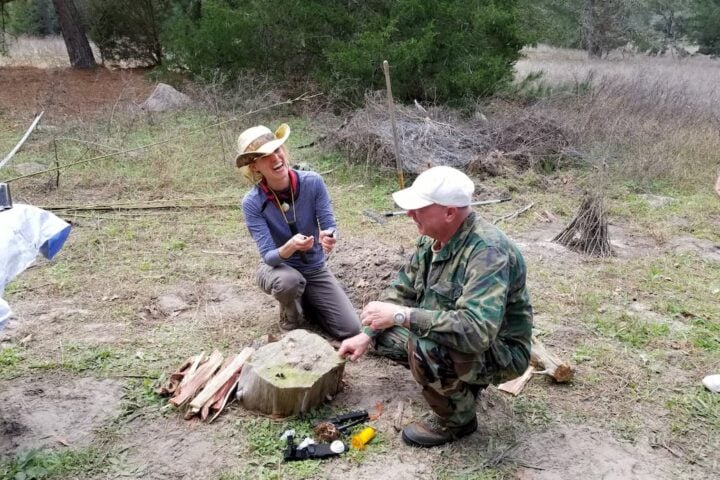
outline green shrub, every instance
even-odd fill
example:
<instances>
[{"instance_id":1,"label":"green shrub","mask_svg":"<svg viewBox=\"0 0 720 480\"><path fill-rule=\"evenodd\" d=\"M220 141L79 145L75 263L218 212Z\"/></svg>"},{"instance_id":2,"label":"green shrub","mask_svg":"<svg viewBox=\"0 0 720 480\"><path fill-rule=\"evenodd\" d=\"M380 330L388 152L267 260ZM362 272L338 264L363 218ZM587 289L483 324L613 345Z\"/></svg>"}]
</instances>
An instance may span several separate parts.
<instances>
[{"instance_id":1,"label":"green shrub","mask_svg":"<svg viewBox=\"0 0 720 480\"><path fill-rule=\"evenodd\" d=\"M338 2L330 0L297 0L283 3L281 15L260 1L243 2L242 9L230 0L210 0L203 2L200 14L194 17L185 9L177 6L164 26L164 40L168 57L175 66L207 80L234 79L241 72L250 70L283 79L320 81L327 89L352 102L360 102L366 90L384 88L382 61L388 59L392 68L394 94L400 99L460 103L469 98L491 94L511 78L513 65L524 42L518 26L515 0L481 2L469 0L386 0L362 2Z\"/></svg>"}]
</instances>

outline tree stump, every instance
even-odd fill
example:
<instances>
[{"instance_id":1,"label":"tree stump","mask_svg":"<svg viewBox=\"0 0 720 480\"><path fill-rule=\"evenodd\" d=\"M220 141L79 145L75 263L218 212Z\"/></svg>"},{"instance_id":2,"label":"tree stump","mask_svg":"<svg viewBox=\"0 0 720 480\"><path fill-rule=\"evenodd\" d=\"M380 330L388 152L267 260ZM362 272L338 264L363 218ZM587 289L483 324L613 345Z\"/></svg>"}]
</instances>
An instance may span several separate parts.
<instances>
[{"instance_id":1,"label":"tree stump","mask_svg":"<svg viewBox=\"0 0 720 480\"><path fill-rule=\"evenodd\" d=\"M322 403L328 395L335 395L341 388L341 382L344 369L344 362L328 342L318 335L299 328L288 333L280 341L268 344L258 349L247 364L243 367L238 386L238 397L245 408L280 417L288 416L306 412Z\"/></svg>"}]
</instances>

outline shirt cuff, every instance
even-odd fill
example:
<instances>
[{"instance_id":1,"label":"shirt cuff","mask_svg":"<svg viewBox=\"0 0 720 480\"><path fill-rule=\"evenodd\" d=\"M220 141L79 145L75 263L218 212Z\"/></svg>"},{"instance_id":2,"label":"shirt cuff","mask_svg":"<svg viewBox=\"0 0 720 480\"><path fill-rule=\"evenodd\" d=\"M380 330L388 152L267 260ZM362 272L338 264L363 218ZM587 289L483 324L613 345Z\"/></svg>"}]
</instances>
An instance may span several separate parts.
<instances>
[{"instance_id":1,"label":"shirt cuff","mask_svg":"<svg viewBox=\"0 0 720 480\"><path fill-rule=\"evenodd\" d=\"M267 265L274 267L279 265L285 261L280 255L279 251L276 247L276 249L268 251L264 257L264 260Z\"/></svg>"},{"instance_id":2,"label":"shirt cuff","mask_svg":"<svg viewBox=\"0 0 720 480\"><path fill-rule=\"evenodd\" d=\"M419 336L424 336L428 334L432 326L433 317L430 312L420 309L410 308L409 325L409 330Z\"/></svg>"},{"instance_id":3,"label":"shirt cuff","mask_svg":"<svg viewBox=\"0 0 720 480\"><path fill-rule=\"evenodd\" d=\"M368 326L364 326L361 328L361 332L364 333L373 339L377 337L377 335L381 332L378 330L374 330L370 327Z\"/></svg>"}]
</instances>

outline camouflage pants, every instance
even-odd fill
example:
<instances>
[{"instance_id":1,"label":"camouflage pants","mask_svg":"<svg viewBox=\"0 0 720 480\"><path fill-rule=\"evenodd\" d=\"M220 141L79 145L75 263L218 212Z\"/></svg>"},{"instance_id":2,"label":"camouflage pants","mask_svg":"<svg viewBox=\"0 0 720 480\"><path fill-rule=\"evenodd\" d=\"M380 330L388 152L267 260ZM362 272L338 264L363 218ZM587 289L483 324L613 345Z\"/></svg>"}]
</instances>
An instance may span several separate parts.
<instances>
[{"instance_id":1,"label":"camouflage pants","mask_svg":"<svg viewBox=\"0 0 720 480\"><path fill-rule=\"evenodd\" d=\"M419 337L403 327L394 327L384 331L375 338L375 349L377 353L404 365L410 369L414 378L422 387L422 395L436 414L447 422L448 426L459 426L468 423L476 415L476 397L479 391L489 384L501 383L521 375L527 367L529 356L520 351L514 351L506 345L495 342L489 351L481 355L461 353L430 340Z\"/></svg>"}]
</instances>

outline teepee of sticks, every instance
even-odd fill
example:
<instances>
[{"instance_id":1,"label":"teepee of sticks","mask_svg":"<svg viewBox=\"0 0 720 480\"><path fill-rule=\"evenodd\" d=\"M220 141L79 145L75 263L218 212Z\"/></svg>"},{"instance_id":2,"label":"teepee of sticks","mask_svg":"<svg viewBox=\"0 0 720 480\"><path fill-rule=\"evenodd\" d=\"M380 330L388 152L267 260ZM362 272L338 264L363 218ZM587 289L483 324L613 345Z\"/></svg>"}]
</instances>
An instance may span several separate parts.
<instances>
[{"instance_id":1,"label":"teepee of sticks","mask_svg":"<svg viewBox=\"0 0 720 480\"><path fill-rule=\"evenodd\" d=\"M609 241L606 213L602 196L598 194L587 193L576 215L569 225L555 237L553 241L584 254L601 257L609 256L613 254Z\"/></svg>"}]
</instances>

